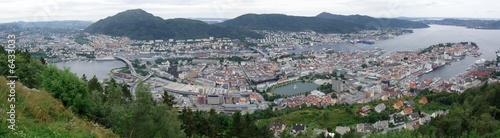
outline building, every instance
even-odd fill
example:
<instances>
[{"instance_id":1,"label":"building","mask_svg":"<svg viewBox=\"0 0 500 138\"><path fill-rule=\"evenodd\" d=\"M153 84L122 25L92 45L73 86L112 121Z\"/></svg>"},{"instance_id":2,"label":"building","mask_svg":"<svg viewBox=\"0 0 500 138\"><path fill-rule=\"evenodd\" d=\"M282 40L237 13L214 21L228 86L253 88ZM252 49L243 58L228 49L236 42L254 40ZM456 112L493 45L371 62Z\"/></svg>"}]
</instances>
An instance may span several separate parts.
<instances>
[{"instance_id":1,"label":"building","mask_svg":"<svg viewBox=\"0 0 500 138\"><path fill-rule=\"evenodd\" d=\"M376 130L382 130L388 128L389 128L389 121L387 120L383 120L381 121L377 121L377 122L373 124L373 128Z\"/></svg>"},{"instance_id":2,"label":"building","mask_svg":"<svg viewBox=\"0 0 500 138\"><path fill-rule=\"evenodd\" d=\"M291 134L294 135L299 134L297 133L304 132L306 130L306 126L302 124L296 124L292 126L291 130Z\"/></svg>"},{"instance_id":3,"label":"building","mask_svg":"<svg viewBox=\"0 0 500 138\"><path fill-rule=\"evenodd\" d=\"M403 100L402 102L401 100L397 102L392 106L396 109L400 109L403 105L404 106Z\"/></svg>"},{"instance_id":4,"label":"building","mask_svg":"<svg viewBox=\"0 0 500 138\"><path fill-rule=\"evenodd\" d=\"M406 108L402 111L401 112L402 115L407 115L413 113L413 109L411 108Z\"/></svg>"},{"instance_id":5,"label":"building","mask_svg":"<svg viewBox=\"0 0 500 138\"><path fill-rule=\"evenodd\" d=\"M281 123L273 123L271 124L270 125L270 130L274 132L275 133L280 133L286 129L286 125Z\"/></svg>"},{"instance_id":6,"label":"building","mask_svg":"<svg viewBox=\"0 0 500 138\"><path fill-rule=\"evenodd\" d=\"M380 113L386 109L386 105L383 103L378 104L375 108L375 111L378 113Z\"/></svg>"},{"instance_id":7,"label":"building","mask_svg":"<svg viewBox=\"0 0 500 138\"><path fill-rule=\"evenodd\" d=\"M343 82L342 80L338 80L334 79L332 82L332 89L336 92L340 92L344 91L343 86Z\"/></svg>"},{"instance_id":8,"label":"building","mask_svg":"<svg viewBox=\"0 0 500 138\"><path fill-rule=\"evenodd\" d=\"M207 104L213 105L217 105L222 104L224 100L223 101L223 96L221 95L208 95L207 98Z\"/></svg>"},{"instance_id":9,"label":"building","mask_svg":"<svg viewBox=\"0 0 500 138\"><path fill-rule=\"evenodd\" d=\"M335 130L335 132L340 133L338 134L343 135L349 132L350 132L350 128L345 126L337 126Z\"/></svg>"},{"instance_id":10,"label":"building","mask_svg":"<svg viewBox=\"0 0 500 138\"><path fill-rule=\"evenodd\" d=\"M392 121L393 125L396 125L403 124L405 120L404 117L396 117L392 119Z\"/></svg>"},{"instance_id":11,"label":"building","mask_svg":"<svg viewBox=\"0 0 500 138\"><path fill-rule=\"evenodd\" d=\"M411 113L409 116L409 119L414 121L418 119L419 119L419 115L416 111L415 113Z\"/></svg>"},{"instance_id":12,"label":"building","mask_svg":"<svg viewBox=\"0 0 500 138\"><path fill-rule=\"evenodd\" d=\"M427 97L423 97L423 98L419 100L419 103L424 104L426 104L428 101Z\"/></svg>"},{"instance_id":13,"label":"building","mask_svg":"<svg viewBox=\"0 0 500 138\"><path fill-rule=\"evenodd\" d=\"M370 124L364 123L360 123L362 124L357 124L356 127L356 131L359 132L366 133L364 132L368 133L374 130Z\"/></svg>"},{"instance_id":14,"label":"building","mask_svg":"<svg viewBox=\"0 0 500 138\"><path fill-rule=\"evenodd\" d=\"M362 107L357 113L363 115L363 116L367 115L370 111L370 109L371 109L369 105L366 105Z\"/></svg>"},{"instance_id":15,"label":"building","mask_svg":"<svg viewBox=\"0 0 500 138\"><path fill-rule=\"evenodd\" d=\"M412 100L407 101L403 102L409 107L411 108L415 107L415 102Z\"/></svg>"}]
</instances>

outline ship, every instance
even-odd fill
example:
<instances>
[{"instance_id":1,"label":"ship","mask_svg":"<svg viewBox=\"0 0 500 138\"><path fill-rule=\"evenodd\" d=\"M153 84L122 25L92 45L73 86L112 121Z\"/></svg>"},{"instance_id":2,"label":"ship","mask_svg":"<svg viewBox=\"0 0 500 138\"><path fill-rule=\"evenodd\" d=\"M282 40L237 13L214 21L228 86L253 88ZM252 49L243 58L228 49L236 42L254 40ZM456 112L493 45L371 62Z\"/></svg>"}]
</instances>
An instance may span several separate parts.
<instances>
[{"instance_id":1,"label":"ship","mask_svg":"<svg viewBox=\"0 0 500 138\"><path fill-rule=\"evenodd\" d=\"M424 72L426 74L434 70L432 69L430 69Z\"/></svg>"},{"instance_id":2,"label":"ship","mask_svg":"<svg viewBox=\"0 0 500 138\"><path fill-rule=\"evenodd\" d=\"M350 43L353 44L357 43L368 44L370 45L375 44L375 41L371 40L351 40Z\"/></svg>"},{"instance_id":3,"label":"ship","mask_svg":"<svg viewBox=\"0 0 500 138\"><path fill-rule=\"evenodd\" d=\"M482 59L476 60L475 63L477 65L481 65L485 63L486 61L483 57Z\"/></svg>"}]
</instances>

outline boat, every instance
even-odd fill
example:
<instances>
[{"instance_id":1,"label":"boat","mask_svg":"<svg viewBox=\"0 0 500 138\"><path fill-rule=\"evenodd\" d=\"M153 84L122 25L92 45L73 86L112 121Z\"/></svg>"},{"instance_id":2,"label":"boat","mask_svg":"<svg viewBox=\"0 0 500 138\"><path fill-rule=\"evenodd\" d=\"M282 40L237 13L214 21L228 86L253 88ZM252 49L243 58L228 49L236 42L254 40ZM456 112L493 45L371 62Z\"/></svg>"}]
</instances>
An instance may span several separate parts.
<instances>
[{"instance_id":1,"label":"boat","mask_svg":"<svg viewBox=\"0 0 500 138\"><path fill-rule=\"evenodd\" d=\"M297 87L295 83L293 89L296 89Z\"/></svg>"},{"instance_id":2,"label":"boat","mask_svg":"<svg viewBox=\"0 0 500 138\"><path fill-rule=\"evenodd\" d=\"M432 69L430 69L424 72L426 74L434 70Z\"/></svg>"},{"instance_id":3,"label":"boat","mask_svg":"<svg viewBox=\"0 0 500 138\"><path fill-rule=\"evenodd\" d=\"M481 65L485 63L486 61L483 57L482 59L476 60L475 63L477 65Z\"/></svg>"}]
</instances>

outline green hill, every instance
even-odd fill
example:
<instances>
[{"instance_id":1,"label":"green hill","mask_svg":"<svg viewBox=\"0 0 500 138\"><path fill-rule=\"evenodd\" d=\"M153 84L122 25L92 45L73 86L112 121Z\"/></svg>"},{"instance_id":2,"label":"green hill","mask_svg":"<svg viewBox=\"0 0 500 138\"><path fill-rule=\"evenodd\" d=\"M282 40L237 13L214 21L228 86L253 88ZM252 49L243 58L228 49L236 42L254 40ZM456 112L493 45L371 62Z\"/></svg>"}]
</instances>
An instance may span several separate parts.
<instances>
[{"instance_id":1,"label":"green hill","mask_svg":"<svg viewBox=\"0 0 500 138\"><path fill-rule=\"evenodd\" d=\"M367 28L424 28L429 27L429 26L423 23L419 22L404 20L399 19L383 18L376 18L368 16L360 15L338 15L325 12L323 12L316 16L316 17L336 20L343 21L363 26Z\"/></svg>"},{"instance_id":2,"label":"green hill","mask_svg":"<svg viewBox=\"0 0 500 138\"><path fill-rule=\"evenodd\" d=\"M228 20L220 24L221 26L240 27L247 29L258 30L269 30L292 31L302 31L311 30L320 33L350 33L358 31L363 27L359 25L350 23L343 21L333 20L322 18L311 17L291 16L280 14L245 14L234 19Z\"/></svg>"},{"instance_id":3,"label":"green hill","mask_svg":"<svg viewBox=\"0 0 500 138\"><path fill-rule=\"evenodd\" d=\"M15 123L17 127L15 132L8 128L10 122L4 120L10 117L5 113L10 111L10 103L7 101L10 88L7 84L9 82L2 76L0 76L0 99L0 112L1 110L0 118L2 118L0 132L0 137L8 138L19 137L72 137L76 138L99 137L119 137L111 131L102 127L94 125L91 121L81 119L65 108L61 102L53 97L47 91L32 90L25 87L20 83L16 83L15 108L16 121Z\"/></svg>"},{"instance_id":4,"label":"green hill","mask_svg":"<svg viewBox=\"0 0 500 138\"><path fill-rule=\"evenodd\" d=\"M152 14L140 9L135 9L133 10L128 10L106 18L102 19L91 25L84 30L86 32L103 34L115 36L126 36L135 39L147 40L152 39L168 39L172 38L176 39L189 38L216 37L224 37L237 38L250 37L259 38L263 36L253 32L236 28L229 28L207 24L207 23L197 20L186 19L178 18L165 20Z\"/></svg>"}]
</instances>

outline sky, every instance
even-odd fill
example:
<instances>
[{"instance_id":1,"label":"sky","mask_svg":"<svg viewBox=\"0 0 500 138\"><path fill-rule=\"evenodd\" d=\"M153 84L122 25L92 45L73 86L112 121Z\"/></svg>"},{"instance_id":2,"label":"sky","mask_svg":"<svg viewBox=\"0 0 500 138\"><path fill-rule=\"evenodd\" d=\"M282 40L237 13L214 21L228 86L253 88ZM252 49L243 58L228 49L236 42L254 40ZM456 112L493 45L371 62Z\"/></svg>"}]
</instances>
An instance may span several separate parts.
<instances>
[{"instance_id":1,"label":"sky","mask_svg":"<svg viewBox=\"0 0 500 138\"><path fill-rule=\"evenodd\" d=\"M500 2L497 0L0 0L1 6L0 19L0 23L19 21L25 21L29 22L40 21L69 20L75 20L96 21L114 15L119 12L129 9L142 9L148 12L165 19L174 18L234 18L241 15L249 13L277 13L300 16L314 16L322 12L328 12L336 14L350 15L355 14L367 15L375 17L445 17L468 18L500 18Z\"/></svg>"}]
</instances>

